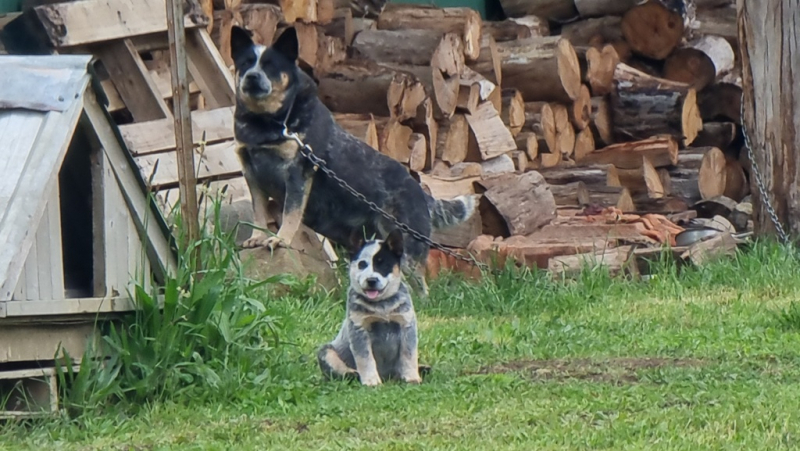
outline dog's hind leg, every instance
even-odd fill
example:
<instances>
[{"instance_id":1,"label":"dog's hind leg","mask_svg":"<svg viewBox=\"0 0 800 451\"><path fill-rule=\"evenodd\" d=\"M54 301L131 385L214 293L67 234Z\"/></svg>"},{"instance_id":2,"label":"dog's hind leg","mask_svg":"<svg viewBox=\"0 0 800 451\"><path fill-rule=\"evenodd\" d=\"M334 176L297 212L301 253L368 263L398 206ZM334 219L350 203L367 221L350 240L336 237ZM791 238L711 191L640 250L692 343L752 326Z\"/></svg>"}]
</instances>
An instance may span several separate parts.
<instances>
[{"instance_id":1,"label":"dog's hind leg","mask_svg":"<svg viewBox=\"0 0 800 451\"><path fill-rule=\"evenodd\" d=\"M318 364L322 373L326 379L342 378L347 379L358 379L358 374L355 369L348 366L331 343L327 344L320 348L317 354Z\"/></svg>"}]
</instances>

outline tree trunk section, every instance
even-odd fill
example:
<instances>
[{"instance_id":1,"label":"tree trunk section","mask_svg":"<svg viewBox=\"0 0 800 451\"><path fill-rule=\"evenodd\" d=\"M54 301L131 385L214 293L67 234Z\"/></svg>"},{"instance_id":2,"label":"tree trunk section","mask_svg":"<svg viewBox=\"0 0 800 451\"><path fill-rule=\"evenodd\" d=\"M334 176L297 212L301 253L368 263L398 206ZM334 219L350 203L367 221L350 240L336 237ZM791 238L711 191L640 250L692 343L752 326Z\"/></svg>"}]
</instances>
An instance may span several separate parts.
<instances>
[{"instance_id":1,"label":"tree trunk section","mask_svg":"<svg viewBox=\"0 0 800 451\"><path fill-rule=\"evenodd\" d=\"M657 60L663 60L678 46L684 34L684 19L681 14L664 6L661 1L650 0L645 3L634 7L627 11L623 17L621 26L624 37L633 52L645 57Z\"/></svg>"},{"instance_id":2,"label":"tree trunk section","mask_svg":"<svg viewBox=\"0 0 800 451\"><path fill-rule=\"evenodd\" d=\"M766 212L765 201L769 201L789 233L796 234L800 229L800 166L797 160L797 153L800 148L800 94L800 66L800 35L797 25L800 20L800 10L796 1L780 0L769 2L754 0L740 0L739 31L743 70L744 104L744 124L752 143L754 156L766 188L768 200L754 195L754 220L756 233L762 234L775 230ZM752 192L757 193L755 177L751 177Z\"/></svg>"},{"instance_id":3,"label":"tree trunk section","mask_svg":"<svg viewBox=\"0 0 800 451\"><path fill-rule=\"evenodd\" d=\"M529 15L533 15L541 17L548 20L565 20L570 19L578 15L573 0L501 0L500 3L506 16L511 17L519 17Z\"/></svg>"},{"instance_id":4,"label":"tree trunk section","mask_svg":"<svg viewBox=\"0 0 800 451\"><path fill-rule=\"evenodd\" d=\"M617 140L639 140L662 134L667 134L682 140L682 145L687 146L693 142L702 127L702 120L697 104L696 91L685 84L650 76L625 64L618 64L615 73L616 94L612 95L613 127Z\"/></svg>"},{"instance_id":5,"label":"tree trunk section","mask_svg":"<svg viewBox=\"0 0 800 451\"><path fill-rule=\"evenodd\" d=\"M573 100L580 94L581 80L580 64L574 49L568 40L557 36L553 37L537 38L498 43L502 64L503 88L516 88L521 92L525 101L555 101L568 102Z\"/></svg>"}]
</instances>

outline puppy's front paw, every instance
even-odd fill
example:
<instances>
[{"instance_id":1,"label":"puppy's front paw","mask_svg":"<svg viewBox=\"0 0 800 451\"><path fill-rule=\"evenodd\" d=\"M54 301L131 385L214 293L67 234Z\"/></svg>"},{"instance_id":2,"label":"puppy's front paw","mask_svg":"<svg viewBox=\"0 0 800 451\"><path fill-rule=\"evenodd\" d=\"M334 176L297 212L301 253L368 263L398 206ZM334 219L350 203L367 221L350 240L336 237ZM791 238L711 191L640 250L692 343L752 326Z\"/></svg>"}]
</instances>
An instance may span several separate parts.
<instances>
[{"instance_id":1,"label":"puppy's front paw","mask_svg":"<svg viewBox=\"0 0 800 451\"><path fill-rule=\"evenodd\" d=\"M420 376L418 374L416 375L412 375L404 376L402 377L403 381L409 384L421 384L422 380Z\"/></svg>"},{"instance_id":2,"label":"puppy's front paw","mask_svg":"<svg viewBox=\"0 0 800 451\"><path fill-rule=\"evenodd\" d=\"M361 381L362 385L369 386L376 386L381 385L382 382L378 374L371 374L373 375L368 375L361 377Z\"/></svg>"}]
</instances>

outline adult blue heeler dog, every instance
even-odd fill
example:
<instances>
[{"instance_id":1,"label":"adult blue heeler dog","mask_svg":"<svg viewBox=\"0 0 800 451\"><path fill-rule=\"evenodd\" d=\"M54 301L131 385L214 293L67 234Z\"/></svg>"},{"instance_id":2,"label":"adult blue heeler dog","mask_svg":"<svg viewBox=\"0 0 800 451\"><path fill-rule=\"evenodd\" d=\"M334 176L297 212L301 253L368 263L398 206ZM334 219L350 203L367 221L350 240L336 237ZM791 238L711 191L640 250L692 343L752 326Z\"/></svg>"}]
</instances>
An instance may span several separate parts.
<instances>
[{"instance_id":1,"label":"adult blue heeler dog","mask_svg":"<svg viewBox=\"0 0 800 451\"><path fill-rule=\"evenodd\" d=\"M464 196L449 200L435 199L423 191L420 185L400 163L382 154L341 128L318 96L316 82L298 67L298 40L295 28L287 28L270 47L255 44L246 28L233 27L231 34L231 49L236 71L235 139L245 178L252 196L255 226L267 230L267 200L274 199L282 209L282 222L276 236L270 236L257 229L243 247L271 247L290 245L301 223L339 245L345 245L355 231L366 237L384 238L397 226L348 192L304 157L295 141L284 136L284 123L339 177L368 199L427 238L433 229L448 227L467 220L477 208L474 196ZM424 272L429 246L409 236L404 241L403 272L417 281L423 293L427 293Z\"/></svg>"}]
</instances>

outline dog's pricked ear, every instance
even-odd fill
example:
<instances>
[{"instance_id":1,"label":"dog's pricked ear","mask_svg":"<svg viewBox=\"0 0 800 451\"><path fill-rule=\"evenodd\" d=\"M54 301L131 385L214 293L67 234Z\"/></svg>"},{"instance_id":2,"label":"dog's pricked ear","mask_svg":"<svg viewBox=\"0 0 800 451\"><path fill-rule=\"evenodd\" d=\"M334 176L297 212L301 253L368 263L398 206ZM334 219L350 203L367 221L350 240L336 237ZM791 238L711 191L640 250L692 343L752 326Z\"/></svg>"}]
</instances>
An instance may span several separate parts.
<instances>
[{"instance_id":1,"label":"dog's pricked ear","mask_svg":"<svg viewBox=\"0 0 800 451\"><path fill-rule=\"evenodd\" d=\"M386 238L385 242L390 251L399 257L401 257L403 253L403 237L401 229L394 229Z\"/></svg>"},{"instance_id":2,"label":"dog's pricked ear","mask_svg":"<svg viewBox=\"0 0 800 451\"><path fill-rule=\"evenodd\" d=\"M231 56L235 59L244 51L248 51L253 45L252 32L244 28L237 26L233 26L231 30L231 40L230 38Z\"/></svg>"},{"instance_id":3,"label":"dog's pricked ear","mask_svg":"<svg viewBox=\"0 0 800 451\"><path fill-rule=\"evenodd\" d=\"M360 229L355 229L350 235L348 242L346 247L351 256L355 256L361 249L365 243L364 234Z\"/></svg>"},{"instance_id":4,"label":"dog's pricked ear","mask_svg":"<svg viewBox=\"0 0 800 451\"><path fill-rule=\"evenodd\" d=\"M282 33L272 46L277 52L283 55L293 62L298 59L299 51L299 43L296 29L293 27L289 27Z\"/></svg>"}]
</instances>

